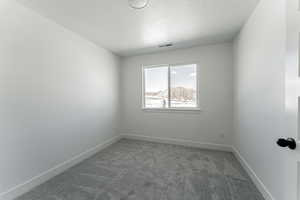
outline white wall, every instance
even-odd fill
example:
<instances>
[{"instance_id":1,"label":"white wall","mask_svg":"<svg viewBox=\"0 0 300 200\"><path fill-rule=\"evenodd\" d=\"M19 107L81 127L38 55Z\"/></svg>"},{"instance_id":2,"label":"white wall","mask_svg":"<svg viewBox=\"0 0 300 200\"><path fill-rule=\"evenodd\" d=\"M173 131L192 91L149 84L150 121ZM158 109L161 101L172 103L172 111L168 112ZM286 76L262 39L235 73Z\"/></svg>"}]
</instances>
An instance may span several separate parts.
<instances>
[{"instance_id":1,"label":"white wall","mask_svg":"<svg viewBox=\"0 0 300 200\"><path fill-rule=\"evenodd\" d=\"M145 136L166 138L191 140L195 142L223 144L231 144L231 138L233 130L233 45L229 43L224 44L205 46L179 50L158 53L125 58L121 59L121 97L122 119L121 133L126 134L133 134ZM200 81L199 87L200 89L200 100L201 112L149 112L141 110L142 104L142 65L150 65L170 63L181 63L184 62L195 62L199 65Z\"/></svg>"},{"instance_id":2,"label":"white wall","mask_svg":"<svg viewBox=\"0 0 300 200\"><path fill-rule=\"evenodd\" d=\"M284 64L284 58L286 41L285 12L285 0L261 0L253 14L242 30L239 36L235 41L235 79L234 112L235 124L234 145L245 159L275 199L279 200L283 200L282 182L278 180L283 180L282 174L283 170L281 160L280 148L277 147L275 143L278 138L284 136L283 124L284 110L284 79L285 75Z\"/></svg>"},{"instance_id":3,"label":"white wall","mask_svg":"<svg viewBox=\"0 0 300 200\"><path fill-rule=\"evenodd\" d=\"M111 53L104 49L98 47L77 35L25 8L11 0L1 0L0 5L0 117L0 193L20 184L58 164L69 159L78 154L110 138L115 135L116 117L118 106L118 69L119 59Z\"/></svg>"}]
</instances>

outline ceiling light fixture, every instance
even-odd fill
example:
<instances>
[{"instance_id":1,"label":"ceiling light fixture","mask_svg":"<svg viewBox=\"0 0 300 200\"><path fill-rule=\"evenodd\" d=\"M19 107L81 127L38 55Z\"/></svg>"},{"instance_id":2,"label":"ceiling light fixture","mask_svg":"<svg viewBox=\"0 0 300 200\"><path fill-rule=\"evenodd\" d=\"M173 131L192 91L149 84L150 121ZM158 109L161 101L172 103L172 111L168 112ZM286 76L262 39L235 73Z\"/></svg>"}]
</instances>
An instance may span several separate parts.
<instances>
[{"instance_id":1,"label":"ceiling light fixture","mask_svg":"<svg viewBox=\"0 0 300 200\"><path fill-rule=\"evenodd\" d=\"M140 9L145 8L148 4L149 0L128 0L129 5L133 8L136 9Z\"/></svg>"}]
</instances>

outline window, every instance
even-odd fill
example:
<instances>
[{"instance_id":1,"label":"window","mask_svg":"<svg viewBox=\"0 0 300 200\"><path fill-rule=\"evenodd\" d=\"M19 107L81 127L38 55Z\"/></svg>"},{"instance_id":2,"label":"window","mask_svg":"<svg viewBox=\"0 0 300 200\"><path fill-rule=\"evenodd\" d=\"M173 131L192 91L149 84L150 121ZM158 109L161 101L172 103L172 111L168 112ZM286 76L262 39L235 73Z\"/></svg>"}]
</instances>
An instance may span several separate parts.
<instances>
[{"instance_id":1,"label":"window","mask_svg":"<svg viewBox=\"0 0 300 200\"><path fill-rule=\"evenodd\" d=\"M156 66L144 67L143 72L143 108L148 109L158 109L175 110L179 109L184 110L195 110L199 109L198 95L197 74L197 64L181 64L179 65L166 65Z\"/></svg>"}]
</instances>

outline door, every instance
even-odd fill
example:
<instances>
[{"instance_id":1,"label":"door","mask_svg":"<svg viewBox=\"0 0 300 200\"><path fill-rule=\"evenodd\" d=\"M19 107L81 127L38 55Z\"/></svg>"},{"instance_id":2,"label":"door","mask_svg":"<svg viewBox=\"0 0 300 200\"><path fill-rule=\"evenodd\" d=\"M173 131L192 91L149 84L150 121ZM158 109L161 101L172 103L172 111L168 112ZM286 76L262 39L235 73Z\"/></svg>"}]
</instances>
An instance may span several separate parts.
<instances>
[{"instance_id":1,"label":"door","mask_svg":"<svg viewBox=\"0 0 300 200\"><path fill-rule=\"evenodd\" d=\"M286 180L277 180L283 183L282 187L284 188L283 192L286 200L300 200L300 121L298 116L300 116L300 69L299 59L300 37L300 0L286 0L287 22L287 40L286 63L286 80L285 78L286 85L285 98L286 124L285 129L287 138L293 138L297 144L297 148L295 150L289 149L287 146L284 152L285 158L284 162L285 170L285 176Z\"/></svg>"}]
</instances>

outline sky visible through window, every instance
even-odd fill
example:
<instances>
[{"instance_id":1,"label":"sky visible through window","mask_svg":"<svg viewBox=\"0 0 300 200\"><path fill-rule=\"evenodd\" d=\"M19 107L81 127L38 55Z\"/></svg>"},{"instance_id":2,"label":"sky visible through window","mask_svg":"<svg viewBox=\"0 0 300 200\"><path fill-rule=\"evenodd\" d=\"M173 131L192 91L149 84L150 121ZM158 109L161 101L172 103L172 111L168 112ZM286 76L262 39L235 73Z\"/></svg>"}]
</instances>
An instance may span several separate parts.
<instances>
[{"instance_id":1,"label":"sky visible through window","mask_svg":"<svg viewBox=\"0 0 300 200\"><path fill-rule=\"evenodd\" d=\"M157 67L149 68L145 69L145 78L146 88L146 92L156 92L164 90L168 88L168 66L160 66L162 67Z\"/></svg>"},{"instance_id":2,"label":"sky visible through window","mask_svg":"<svg viewBox=\"0 0 300 200\"><path fill-rule=\"evenodd\" d=\"M192 88L195 87L196 79L196 65L179 65L181 66L177 66L171 67L171 82L172 87L184 86L188 88Z\"/></svg>"}]
</instances>

